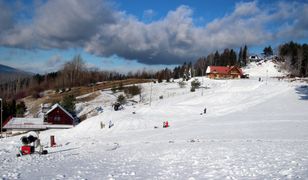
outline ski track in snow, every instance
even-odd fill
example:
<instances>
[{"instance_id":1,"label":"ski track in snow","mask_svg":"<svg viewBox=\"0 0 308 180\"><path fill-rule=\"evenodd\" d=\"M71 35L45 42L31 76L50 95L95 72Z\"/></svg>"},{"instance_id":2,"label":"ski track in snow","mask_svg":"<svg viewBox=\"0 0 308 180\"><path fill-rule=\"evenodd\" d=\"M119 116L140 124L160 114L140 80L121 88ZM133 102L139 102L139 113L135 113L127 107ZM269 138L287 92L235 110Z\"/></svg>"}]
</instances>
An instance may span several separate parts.
<instances>
[{"instance_id":1,"label":"ski track in snow","mask_svg":"<svg viewBox=\"0 0 308 180\"><path fill-rule=\"evenodd\" d=\"M266 77L259 74L267 71L270 77L280 75L270 61L261 66L251 65L248 70L252 74L251 79L237 80L212 80L205 78L204 85L211 87L203 91L203 97L200 89L195 92L189 92L190 86L189 81L186 88L179 88L177 83L170 83L152 84L153 93L151 106L142 103L131 106L126 106L124 111L113 112L110 104L116 97L105 92L92 101L79 105L80 113L88 112L98 106L104 106L104 112L93 117L68 130L51 130L40 132L41 141L50 154L42 155L35 154L16 158L17 149L20 144L20 136L0 139L0 174L3 179L191 179L308 179L308 101L300 99L300 94L295 90L304 83L292 83L269 78L266 82L258 82L258 77ZM142 85L144 93L145 102L149 102L151 85L146 83ZM50 135L55 135L57 146L51 149L48 145ZM100 122L107 124L110 119L115 125L111 128L100 129ZM170 128L162 128L162 121L169 121ZM208 114L201 114L206 106ZM162 94L164 99L158 99ZM134 99L139 102L138 97Z\"/></svg>"}]
</instances>

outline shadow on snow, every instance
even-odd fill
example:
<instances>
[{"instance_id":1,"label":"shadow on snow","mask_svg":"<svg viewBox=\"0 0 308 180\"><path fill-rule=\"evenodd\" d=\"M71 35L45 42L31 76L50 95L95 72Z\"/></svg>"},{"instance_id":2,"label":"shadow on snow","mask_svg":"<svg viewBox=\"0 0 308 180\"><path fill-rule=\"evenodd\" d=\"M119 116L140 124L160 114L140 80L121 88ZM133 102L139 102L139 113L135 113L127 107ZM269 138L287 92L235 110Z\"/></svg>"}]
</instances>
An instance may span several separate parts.
<instances>
[{"instance_id":1,"label":"shadow on snow","mask_svg":"<svg viewBox=\"0 0 308 180\"><path fill-rule=\"evenodd\" d=\"M297 94L299 94L300 98L300 100L308 100L308 85L302 85L295 88Z\"/></svg>"}]
</instances>

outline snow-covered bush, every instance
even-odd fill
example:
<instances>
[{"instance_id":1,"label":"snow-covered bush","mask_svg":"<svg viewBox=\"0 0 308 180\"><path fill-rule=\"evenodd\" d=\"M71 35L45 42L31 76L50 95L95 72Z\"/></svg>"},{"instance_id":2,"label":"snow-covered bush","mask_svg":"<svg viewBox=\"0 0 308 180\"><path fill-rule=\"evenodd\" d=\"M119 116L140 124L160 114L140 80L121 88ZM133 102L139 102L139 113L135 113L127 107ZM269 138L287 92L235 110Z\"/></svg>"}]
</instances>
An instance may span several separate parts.
<instances>
[{"instance_id":1,"label":"snow-covered bush","mask_svg":"<svg viewBox=\"0 0 308 180\"><path fill-rule=\"evenodd\" d=\"M124 92L127 97L133 97L133 96L141 94L141 88L142 87L138 86L132 85L134 86L125 87Z\"/></svg>"},{"instance_id":2,"label":"snow-covered bush","mask_svg":"<svg viewBox=\"0 0 308 180\"><path fill-rule=\"evenodd\" d=\"M122 94L117 97L117 102L121 104L125 104L126 103L126 99L124 95L123 96Z\"/></svg>"},{"instance_id":3,"label":"snow-covered bush","mask_svg":"<svg viewBox=\"0 0 308 180\"><path fill-rule=\"evenodd\" d=\"M113 85L111 89L112 93L116 93L117 89L115 85Z\"/></svg>"},{"instance_id":4,"label":"snow-covered bush","mask_svg":"<svg viewBox=\"0 0 308 180\"><path fill-rule=\"evenodd\" d=\"M198 79L193 79L195 80L191 81L191 87L195 89L199 88L201 84Z\"/></svg>"},{"instance_id":5,"label":"snow-covered bush","mask_svg":"<svg viewBox=\"0 0 308 180\"><path fill-rule=\"evenodd\" d=\"M180 88L184 88L186 85L187 84L183 81L179 81L178 84L179 84Z\"/></svg>"}]
</instances>

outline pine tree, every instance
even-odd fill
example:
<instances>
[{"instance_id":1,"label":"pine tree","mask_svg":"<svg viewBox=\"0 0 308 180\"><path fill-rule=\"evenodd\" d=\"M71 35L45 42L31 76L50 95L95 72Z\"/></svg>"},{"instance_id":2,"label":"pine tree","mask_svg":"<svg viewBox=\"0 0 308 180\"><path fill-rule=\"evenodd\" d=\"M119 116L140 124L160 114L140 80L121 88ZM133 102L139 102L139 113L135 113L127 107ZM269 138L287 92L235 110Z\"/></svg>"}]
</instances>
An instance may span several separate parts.
<instances>
[{"instance_id":1,"label":"pine tree","mask_svg":"<svg viewBox=\"0 0 308 180\"><path fill-rule=\"evenodd\" d=\"M271 56L273 55L273 51L271 47L272 46L267 46L269 47L265 47L263 50L263 53L266 57Z\"/></svg>"},{"instance_id":2,"label":"pine tree","mask_svg":"<svg viewBox=\"0 0 308 180\"><path fill-rule=\"evenodd\" d=\"M179 77L179 67L175 67L173 70L173 77L174 79L178 79Z\"/></svg>"},{"instance_id":3,"label":"pine tree","mask_svg":"<svg viewBox=\"0 0 308 180\"><path fill-rule=\"evenodd\" d=\"M75 104L76 98L72 95L68 95L64 96L62 101L61 104L62 107L73 115L75 114Z\"/></svg>"},{"instance_id":4,"label":"pine tree","mask_svg":"<svg viewBox=\"0 0 308 180\"><path fill-rule=\"evenodd\" d=\"M302 47L302 58L300 70L300 76L307 76L308 74L307 75L308 67L308 45L306 44L305 43Z\"/></svg>"},{"instance_id":5,"label":"pine tree","mask_svg":"<svg viewBox=\"0 0 308 180\"><path fill-rule=\"evenodd\" d=\"M229 57L230 52L229 49L225 49L223 53L222 53L220 57L220 61L219 65L224 66L230 65L230 55Z\"/></svg>"},{"instance_id":6,"label":"pine tree","mask_svg":"<svg viewBox=\"0 0 308 180\"><path fill-rule=\"evenodd\" d=\"M2 116L4 122L9 116L13 116L12 115L10 112L10 105L8 101L4 100L3 100L2 104L3 108L2 106L3 113Z\"/></svg>"},{"instance_id":7,"label":"pine tree","mask_svg":"<svg viewBox=\"0 0 308 180\"><path fill-rule=\"evenodd\" d=\"M235 51L232 49L231 49L229 57L230 59L230 65L233 66L237 64L237 59Z\"/></svg>"},{"instance_id":8,"label":"pine tree","mask_svg":"<svg viewBox=\"0 0 308 180\"><path fill-rule=\"evenodd\" d=\"M214 55L214 64L215 66L219 65L220 57L220 55L218 51L216 51Z\"/></svg>"},{"instance_id":9,"label":"pine tree","mask_svg":"<svg viewBox=\"0 0 308 180\"><path fill-rule=\"evenodd\" d=\"M185 74L185 71L187 67L186 62L183 62L185 63L181 66L180 71L180 77L184 78Z\"/></svg>"},{"instance_id":10,"label":"pine tree","mask_svg":"<svg viewBox=\"0 0 308 180\"><path fill-rule=\"evenodd\" d=\"M26 106L24 102L25 101L21 101L20 103L16 105L16 116L19 117L23 117L25 112L26 112Z\"/></svg>"},{"instance_id":11,"label":"pine tree","mask_svg":"<svg viewBox=\"0 0 308 180\"><path fill-rule=\"evenodd\" d=\"M291 41L291 42L281 45L279 49L279 54L282 58L286 60L286 64L288 69L291 73L293 75L298 76L302 76L307 74L304 72L306 68L305 67L306 62L305 57L305 49L303 44L303 46L299 44L295 43Z\"/></svg>"},{"instance_id":12,"label":"pine tree","mask_svg":"<svg viewBox=\"0 0 308 180\"><path fill-rule=\"evenodd\" d=\"M247 63L248 59L247 61L248 52L247 45L244 46L243 55L242 53L243 57L242 55L243 59L243 65L246 66L248 62Z\"/></svg>"}]
</instances>

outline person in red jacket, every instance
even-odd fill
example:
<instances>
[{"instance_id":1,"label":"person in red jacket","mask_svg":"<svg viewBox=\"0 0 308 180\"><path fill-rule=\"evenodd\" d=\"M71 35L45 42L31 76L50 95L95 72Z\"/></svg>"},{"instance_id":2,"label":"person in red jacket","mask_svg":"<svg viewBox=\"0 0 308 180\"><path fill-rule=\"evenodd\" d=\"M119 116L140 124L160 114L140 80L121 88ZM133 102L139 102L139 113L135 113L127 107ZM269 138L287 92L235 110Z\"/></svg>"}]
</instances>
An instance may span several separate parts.
<instances>
[{"instance_id":1,"label":"person in red jacket","mask_svg":"<svg viewBox=\"0 0 308 180\"><path fill-rule=\"evenodd\" d=\"M169 127L169 124L167 120L165 123L165 128Z\"/></svg>"}]
</instances>

